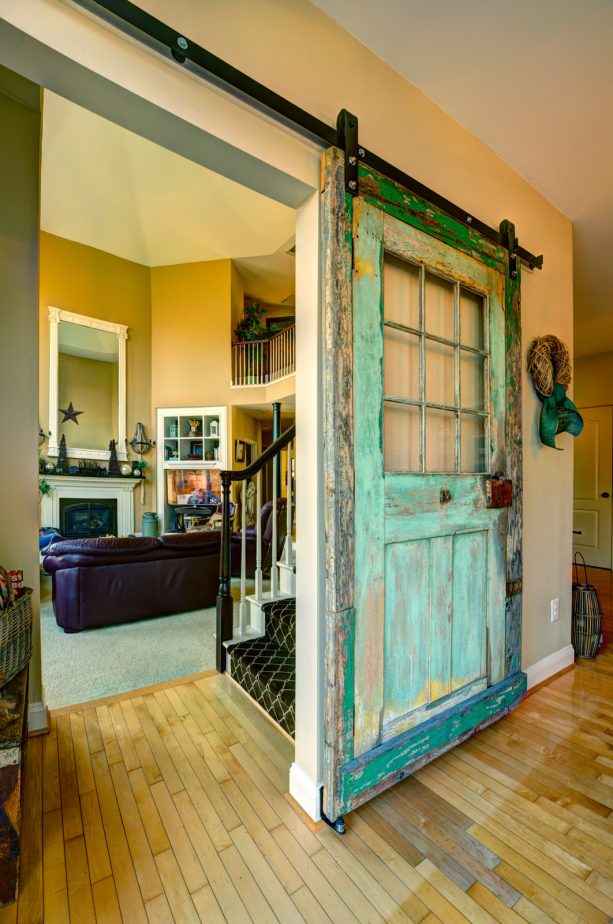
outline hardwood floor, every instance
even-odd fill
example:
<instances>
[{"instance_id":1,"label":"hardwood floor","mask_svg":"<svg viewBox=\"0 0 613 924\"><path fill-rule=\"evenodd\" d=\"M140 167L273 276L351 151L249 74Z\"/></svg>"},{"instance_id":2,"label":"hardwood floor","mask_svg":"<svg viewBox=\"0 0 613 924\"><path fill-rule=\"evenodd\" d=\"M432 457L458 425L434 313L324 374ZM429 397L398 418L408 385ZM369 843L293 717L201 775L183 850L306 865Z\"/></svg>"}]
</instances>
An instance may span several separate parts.
<instances>
[{"instance_id":1,"label":"hardwood floor","mask_svg":"<svg viewBox=\"0 0 613 924\"><path fill-rule=\"evenodd\" d=\"M584 662L531 695L511 714L348 817L348 833L343 839L324 826L311 831L285 796L292 746L225 677L209 676L54 716L50 735L29 739L20 903L0 910L0 923L177 922L336 922L502 922L610 922L613 915L613 648L609 643L595 661ZM607 638L612 639L611 608L613 584L610 572L592 572L607 612Z\"/></svg>"}]
</instances>

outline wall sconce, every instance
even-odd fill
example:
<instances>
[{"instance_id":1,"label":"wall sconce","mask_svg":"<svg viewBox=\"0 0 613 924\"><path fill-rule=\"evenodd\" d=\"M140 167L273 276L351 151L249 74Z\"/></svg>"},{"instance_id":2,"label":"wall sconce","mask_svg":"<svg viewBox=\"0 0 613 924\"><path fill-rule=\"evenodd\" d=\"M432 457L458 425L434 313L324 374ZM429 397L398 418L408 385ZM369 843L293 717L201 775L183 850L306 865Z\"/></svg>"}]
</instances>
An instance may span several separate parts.
<instances>
[{"instance_id":1,"label":"wall sconce","mask_svg":"<svg viewBox=\"0 0 613 924\"><path fill-rule=\"evenodd\" d=\"M136 430L134 435L130 442L130 445L135 453L141 456L145 454L155 445L155 441L149 440L146 436L144 426L141 422L138 422L136 426Z\"/></svg>"},{"instance_id":2,"label":"wall sconce","mask_svg":"<svg viewBox=\"0 0 613 924\"><path fill-rule=\"evenodd\" d=\"M49 434L45 431L44 431L42 427L39 427L38 436L38 446L40 447L43 445Z\"/></svg>"}]
</instances>

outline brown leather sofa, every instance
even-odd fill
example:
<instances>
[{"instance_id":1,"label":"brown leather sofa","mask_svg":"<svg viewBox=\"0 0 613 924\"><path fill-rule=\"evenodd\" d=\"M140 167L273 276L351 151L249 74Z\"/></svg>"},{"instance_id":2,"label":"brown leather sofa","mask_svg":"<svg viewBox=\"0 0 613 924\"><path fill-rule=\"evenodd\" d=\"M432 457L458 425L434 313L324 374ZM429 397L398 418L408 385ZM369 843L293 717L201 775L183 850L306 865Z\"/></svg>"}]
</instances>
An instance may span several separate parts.
<instances>
[{"instance_id":1,"label":"brown leather sofa","mask_svg":"<svg viewBox=\"0 0 613 924\"><path fill-rule=\"evenodd\" d=\"M56 622L67 632L74 633L86 628L119 623L213 606L216 600L219 578L220 533L210 532L165 535L160 538L105 538L56 541L49 548L43 563L45 570L52 575L52 597Z\"/></svg>"}]
</instances>

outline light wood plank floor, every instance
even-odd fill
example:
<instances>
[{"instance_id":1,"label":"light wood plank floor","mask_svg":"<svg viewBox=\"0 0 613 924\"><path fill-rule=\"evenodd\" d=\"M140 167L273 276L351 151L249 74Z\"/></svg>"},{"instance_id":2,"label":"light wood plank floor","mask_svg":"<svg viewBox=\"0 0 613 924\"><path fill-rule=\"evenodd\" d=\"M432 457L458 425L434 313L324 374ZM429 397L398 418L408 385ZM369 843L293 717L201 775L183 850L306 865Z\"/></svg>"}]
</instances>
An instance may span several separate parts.
<instances>
[{"instance_id":1,"label":"light wood plank floor","mask_svg":"<svg viewBox=\"0 0 613 924\"><path fill-rule=\"evenodd\" d=\"M584 662L527 698L518 710L348 817L348 834L342 839L324 826L312 832L284 796L293 746L223 677L209 676L54 716L50 735L29 740L20 903L0 911L0 924L49 922L146 924L202 922L408 922L586 922L605 924L613 919L613 649L609 644L594 662ZM609 616L613 586L609 572L595 572Z\"/></svg>"}]
</instances>

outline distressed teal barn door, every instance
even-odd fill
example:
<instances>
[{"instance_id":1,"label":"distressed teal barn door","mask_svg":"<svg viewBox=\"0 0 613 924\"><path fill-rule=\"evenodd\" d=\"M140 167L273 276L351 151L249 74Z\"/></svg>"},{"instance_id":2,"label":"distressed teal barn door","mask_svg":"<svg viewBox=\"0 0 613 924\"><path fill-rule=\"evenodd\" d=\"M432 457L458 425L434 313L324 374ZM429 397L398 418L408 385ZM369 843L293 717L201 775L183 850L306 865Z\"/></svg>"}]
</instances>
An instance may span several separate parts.
<instances>
[{"instance_id":1,"label":"distressed teal barn door","mask_svg":"<svg viewBox=\"0 0 613 924\"><path fill-rule=\"evenodd\" d=\"M323 198L325 305L326 550L326 665L324 814L333 821L509 710L525 691L525 677L519 670L521 595L521 492L519 280L510 276L508 253L374 172L360 169L358 197L345 195L342 154L332 149L325 154Z\"/></svg>"}]
</instances>

